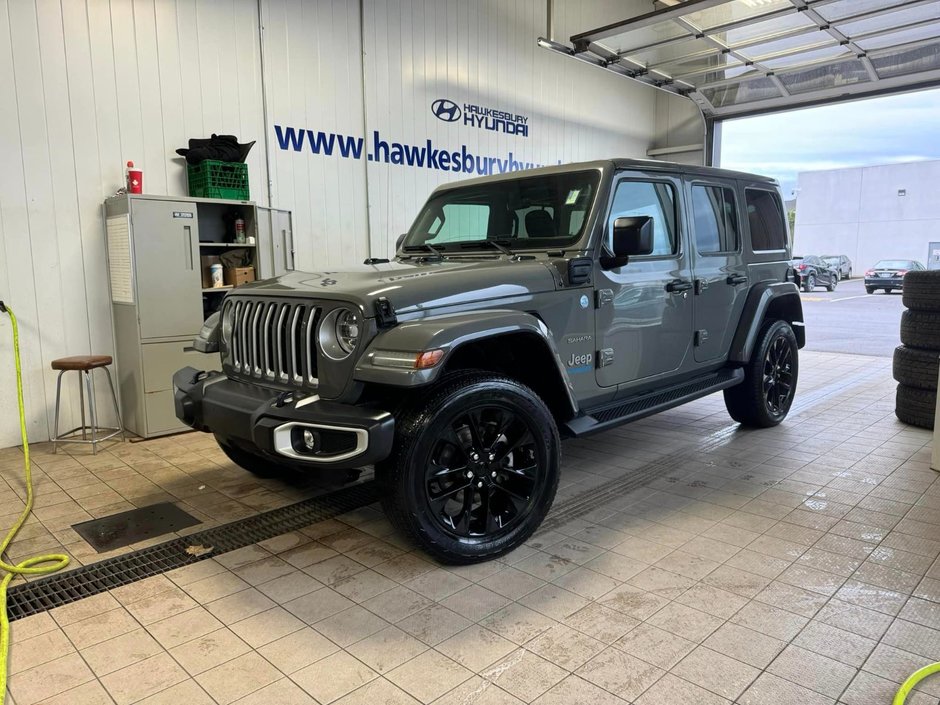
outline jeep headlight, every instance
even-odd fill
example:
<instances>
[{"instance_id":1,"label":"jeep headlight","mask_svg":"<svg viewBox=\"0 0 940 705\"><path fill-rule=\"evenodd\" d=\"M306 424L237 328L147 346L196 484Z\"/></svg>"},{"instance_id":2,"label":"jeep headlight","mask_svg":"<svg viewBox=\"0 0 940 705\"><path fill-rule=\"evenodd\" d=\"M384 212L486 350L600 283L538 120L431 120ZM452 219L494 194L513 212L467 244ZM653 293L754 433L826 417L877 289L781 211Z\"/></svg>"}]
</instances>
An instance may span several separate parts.
<instances>
[{"instance_id":1,"label":"jeep headlight","mask_svg":"<svg viewBox=\"0 0 940 705\"><path fill-rule=\"evenodd\" d=\"M325 355L337 361L346 358L356 349L361 335L362 321L360 313L354 310L345 308L340 308L332 311L328 314L320 325L319 340L321 349Z\"/></svg>"},{"instance_id":2,"label":"jeep headlight","mask_svg":"<svg viewBox=\"0 0 940 705\"><path fill-rule=\"evenodd\" d=\"M360 328L361 322L358 314L350 310L342 309L337 316L335 326L335 333L337 341L340 347L348 354L355 350L360 334Z\"/></svg>"}]
</instances>

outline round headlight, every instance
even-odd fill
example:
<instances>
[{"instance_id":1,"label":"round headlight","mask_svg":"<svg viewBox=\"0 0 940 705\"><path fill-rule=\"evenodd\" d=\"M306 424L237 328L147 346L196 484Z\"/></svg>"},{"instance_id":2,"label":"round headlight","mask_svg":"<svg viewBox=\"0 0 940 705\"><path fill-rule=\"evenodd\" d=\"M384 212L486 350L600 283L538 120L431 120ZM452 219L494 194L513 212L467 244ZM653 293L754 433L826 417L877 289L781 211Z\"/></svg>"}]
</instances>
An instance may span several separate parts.
<instances>
[{"instance_id":1,"label":"round headlight","mask_svg":"<svg viewBox=\"0 0 940 705\"><path fill-rule=\"evenodd\" d=\"M335 323L335 338L341 349L348 354L354 351L358 342L360 335L361 322L358 313L347 309L343 309L338 313Z\"/></svg>"}]
</instances>

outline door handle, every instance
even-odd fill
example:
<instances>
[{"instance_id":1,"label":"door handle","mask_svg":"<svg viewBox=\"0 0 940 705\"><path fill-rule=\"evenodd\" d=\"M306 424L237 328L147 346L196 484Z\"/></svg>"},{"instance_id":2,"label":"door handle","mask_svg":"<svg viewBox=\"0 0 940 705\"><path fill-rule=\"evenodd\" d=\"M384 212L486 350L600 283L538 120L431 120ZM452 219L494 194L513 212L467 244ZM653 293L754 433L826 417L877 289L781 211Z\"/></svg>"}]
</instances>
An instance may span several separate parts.
<instances>
[{"instance_id":1,"label":"door handle","mask_svg":"<svg viewBox=\"0 0 940 705\"><path fill-rule=\"evenodd\" d=\"M736 286L742 284L746 284L748 281L748 277L744 275L729 275L726 280L727 284L732 286Z\"/></svg>"},{"instance_id":2,"label":"door handle","mask_svg":"<svg viewBox=\"0 0 940 705\"><path fill-rule=\"evenodd\" d=\"M693 283L680 279L671 281L665 285L665 290L671 293L691 290L693 287Z\"/></svg>"},{"instance_id":3,"label":"door handle","mask_svg":"<svg viewBox=\"0 0 940 705\"><path fill-rule=\"evenodd\" d=\"M184 250L185 250L184 258L185 268L188 270L192 271L194 267L193 247L191 226L185 225L187 226L183 226L185 242Z\"/></svg>"}]
</instances>

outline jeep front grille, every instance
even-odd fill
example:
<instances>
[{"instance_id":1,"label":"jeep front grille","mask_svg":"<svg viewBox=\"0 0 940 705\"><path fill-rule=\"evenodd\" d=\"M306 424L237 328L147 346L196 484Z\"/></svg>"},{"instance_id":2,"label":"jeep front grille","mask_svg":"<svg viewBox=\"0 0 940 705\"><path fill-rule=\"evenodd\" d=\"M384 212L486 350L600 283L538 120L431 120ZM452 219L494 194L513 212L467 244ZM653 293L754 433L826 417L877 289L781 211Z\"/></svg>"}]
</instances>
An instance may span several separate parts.
<instances>
[{"instance_id":1,"label":"jeep front grille","mask_svg":"<svg viewBox=\"0 0 940 705\"><path fill-rule=\"evenodd\" d=\"M251 299L246 297L234 297L225 302L223 317L232 316L231 337L226 361L237 376L296 386L317 383L317 355L316 326L320 313L320 307L305 303Z\"/></svg>"}]
</instances>

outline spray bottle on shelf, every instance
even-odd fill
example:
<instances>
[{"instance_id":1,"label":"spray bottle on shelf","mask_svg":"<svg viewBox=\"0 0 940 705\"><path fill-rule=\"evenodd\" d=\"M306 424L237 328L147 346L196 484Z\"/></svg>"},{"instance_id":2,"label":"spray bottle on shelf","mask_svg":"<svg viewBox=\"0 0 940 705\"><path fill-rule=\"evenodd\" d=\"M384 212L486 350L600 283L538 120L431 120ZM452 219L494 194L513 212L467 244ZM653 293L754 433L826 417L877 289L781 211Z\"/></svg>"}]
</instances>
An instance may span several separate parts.
<instances>
[{"instance_id":1,"label":"spray bottle on shelf","mask_svg":"<svg viewBox=\"0 0 940 705\"><path fill-rule=\"evenodd\" d=\"M242 216L241 212L236 212L234 221L235 241L238 244L246 244L246 237L245 222Z\"/></svg>"},{"instance_id":2,"label":"spray bottle on shelf","mask_svg":"<svg viewBox=\"0 0 940 705\"><path fill-rule=\"evenodd\" d=\"M142 194L142 170L135 168L133 161L128 161L127 164L126 177L127 193L136 194Z\"/></svg>"}]
</instances>

